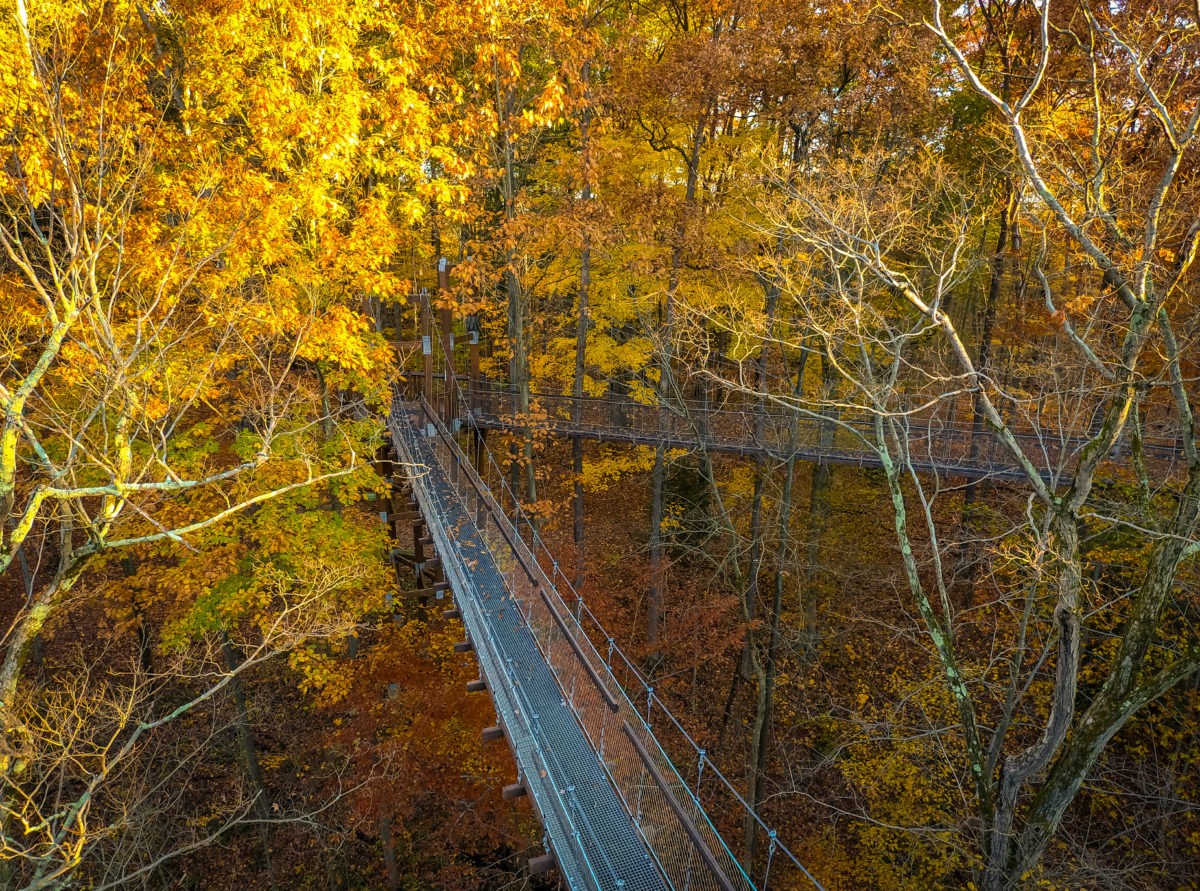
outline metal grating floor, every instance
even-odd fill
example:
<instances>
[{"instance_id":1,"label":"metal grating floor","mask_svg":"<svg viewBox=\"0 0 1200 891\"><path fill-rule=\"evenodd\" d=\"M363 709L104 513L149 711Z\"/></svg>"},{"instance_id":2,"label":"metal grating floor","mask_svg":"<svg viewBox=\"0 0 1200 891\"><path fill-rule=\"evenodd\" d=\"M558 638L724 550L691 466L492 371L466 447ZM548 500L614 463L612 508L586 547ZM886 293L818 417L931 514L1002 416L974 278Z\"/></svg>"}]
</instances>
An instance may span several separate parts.
<instances>
[{"instance_id":1,"label":"metal grating floor","mask_svg":"<svg viewBox=\"0 0 1200 891\"><path fill-rule=\"evenodd\" d=\"M423 431L423 414L417 410L401 409L393 413L392 428L399 453L424 466L424 471L412 473L415 490L445 566L456 601L469 628L482 625L499 655L510 667L518 689L498 690L497 685L511 686L510 675L480 657L481 669L501 711L524 780L538 768L530 754L539 748L529 721L539 722L544 759L557 796L535 781L527 783L565 877L574 885L572 862L587 885L615 891L666 891L666 884L595 752L577 721L516 606L507 593L503 577L477 531L472 517L456 496ZM514 705L501 707L501 693Z\"/></svg>"}]
</instances>

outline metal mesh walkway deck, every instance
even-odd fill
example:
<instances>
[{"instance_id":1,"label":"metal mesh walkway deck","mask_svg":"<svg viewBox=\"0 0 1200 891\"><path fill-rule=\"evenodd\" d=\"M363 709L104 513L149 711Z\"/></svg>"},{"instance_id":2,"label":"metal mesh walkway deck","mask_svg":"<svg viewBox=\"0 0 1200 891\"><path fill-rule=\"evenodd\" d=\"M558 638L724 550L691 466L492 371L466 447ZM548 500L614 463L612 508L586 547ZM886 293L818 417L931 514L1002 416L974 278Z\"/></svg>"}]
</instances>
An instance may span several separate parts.
<instances>
[{"instance_id":1,"label":"metal mesh walkway deck","mask_svg":"<svg viewBox=\"0 0 1200 891\"><path fill-rule=\"evenodd\" d=\"M424 415L419 409L403 408L393 413L392 430L398 453L410 465L414 492L427 521L479 659L483 677L493 695L524 782L542 820L562 874L571 887L657 891L668 886L602 762L572 710L539 647L521 606L510 591L513 568L500 565L469 509L436 453L437 438L430 438Z\"/></svg>"}]
</instances>

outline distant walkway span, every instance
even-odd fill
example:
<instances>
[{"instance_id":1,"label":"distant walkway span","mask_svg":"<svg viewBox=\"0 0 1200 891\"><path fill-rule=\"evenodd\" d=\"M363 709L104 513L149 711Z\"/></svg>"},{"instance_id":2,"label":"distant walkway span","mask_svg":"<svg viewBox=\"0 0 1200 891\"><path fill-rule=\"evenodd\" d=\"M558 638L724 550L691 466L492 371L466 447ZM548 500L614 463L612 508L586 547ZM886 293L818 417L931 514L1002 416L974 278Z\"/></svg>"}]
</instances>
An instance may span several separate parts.
<instances>
[{"instance_id":1,"label":"distant walkway span","mask_svg":"<svg viewBox=\"0 0 1200 891\"><path fill-rule=\"evenodd\" d=\"M771 408L759 411L691 402L664 408L627 399L580 397L538 393L532 395L534 426L560 436L688 450L772 458L783 461L789 458L860 467L882 467L878 453L867 444L875 438L872 419L841 416L834 422ZM909 461L916 470L960 478L1022 480L1026 476L1009 449L985 427L975 432L970 423L949 425L937 417L914 416L903 419ZM1069 481L1080 450L1089 442L1085 437L1051 437L1033 430L1014 429L1017 444L1045 478ZM507 389L459 380L475 416L473 423L484 429L516 429L528 426L515 409L516 399ZM1168 474L1182 458L1181 450L1175 442L1148 440L1142 444L1147 467ZM443 382L434 381L440 394Z\"/></svg>"}]
</instances>

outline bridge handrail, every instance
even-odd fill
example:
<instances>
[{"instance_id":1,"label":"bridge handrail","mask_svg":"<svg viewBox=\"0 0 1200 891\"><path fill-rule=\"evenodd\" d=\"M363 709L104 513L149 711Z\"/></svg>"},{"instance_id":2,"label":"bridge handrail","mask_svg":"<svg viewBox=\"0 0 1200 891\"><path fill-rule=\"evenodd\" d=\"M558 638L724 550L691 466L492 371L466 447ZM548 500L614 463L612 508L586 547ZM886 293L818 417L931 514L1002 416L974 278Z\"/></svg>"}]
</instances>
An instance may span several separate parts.
<instances>
[{"instance_id":1,"label":"bridge handrail","mask_svg":"<svg viewBox=\"0 0 1200 891\"><path fill-rule=\"evenodd\" d=\"M498 700L494 700L498 711L510 733L515 732L514 725L522 711L527 718L528 735L533 744L533 756L544 775L549 773L551 767L547 756L554 758L553 747L549 745L526 692L515 675L510 659L505 658L504 653L485 623L479 622L479 629L483 633L475 636L477 656L482 663L485 659L503 673L507 680L506 686L520 707L514 715ZM578 843L581 832L572 811L577 812L589 833L594 836L595 831L577 801L573 801L574 807L569 807L556 783L545 783L541 788L551 796L551 803L565 822L576 842L574 853L578 856L592 883L592 887L598 890L603 887L586 848ZM432 530L435 536L442 532L457 546L460 542L459 530L449 523L440 529ZM435 490L421 489L426 497L441 502L443 497ZM544 826L546 816L541 813L538 801L534 795L533 805ZM445 569L449 576L455 572L452 564ZM465 625L469 620L468 613L463 614ZM478 652L481 645L486 650L486 654ZM573 797L573 789L567 792ZM447 515L444 507L441 514Z\"/></svg>"}]
</instances>

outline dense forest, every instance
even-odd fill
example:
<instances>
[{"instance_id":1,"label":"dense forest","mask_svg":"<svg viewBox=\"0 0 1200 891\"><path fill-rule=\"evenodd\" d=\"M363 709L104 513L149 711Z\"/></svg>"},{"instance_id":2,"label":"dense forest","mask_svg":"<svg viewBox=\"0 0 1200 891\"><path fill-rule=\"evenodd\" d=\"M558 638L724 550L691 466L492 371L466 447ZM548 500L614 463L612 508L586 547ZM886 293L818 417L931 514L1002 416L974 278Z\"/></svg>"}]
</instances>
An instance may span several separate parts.
<instances>
[{"instance_id":1,"label":"dense forest","mask_svg":"<svg viewBox=\"0 0 1200 891\"><path fill-rule=\"evenodd\" d=\"M1178 0L827 0L83 0L4 0L0 35L0 888L456 889L566 886L561 873L528 874L546 844L536 808L500 790L514 779L513 753L480 733L496 720L458 614L401 494L422 469L399 461L388 431L399 406L470 392L470 414L498 421L463 448L490 456L532 534L676 721L739 792L751 817L712 816L756 876L784 843L825 889L1168 889L1200 887L1200 467L1193 406L1200 395L1200 4ZM585 408L608 433L585 437Z\"/></svg>"}]
</instances>

